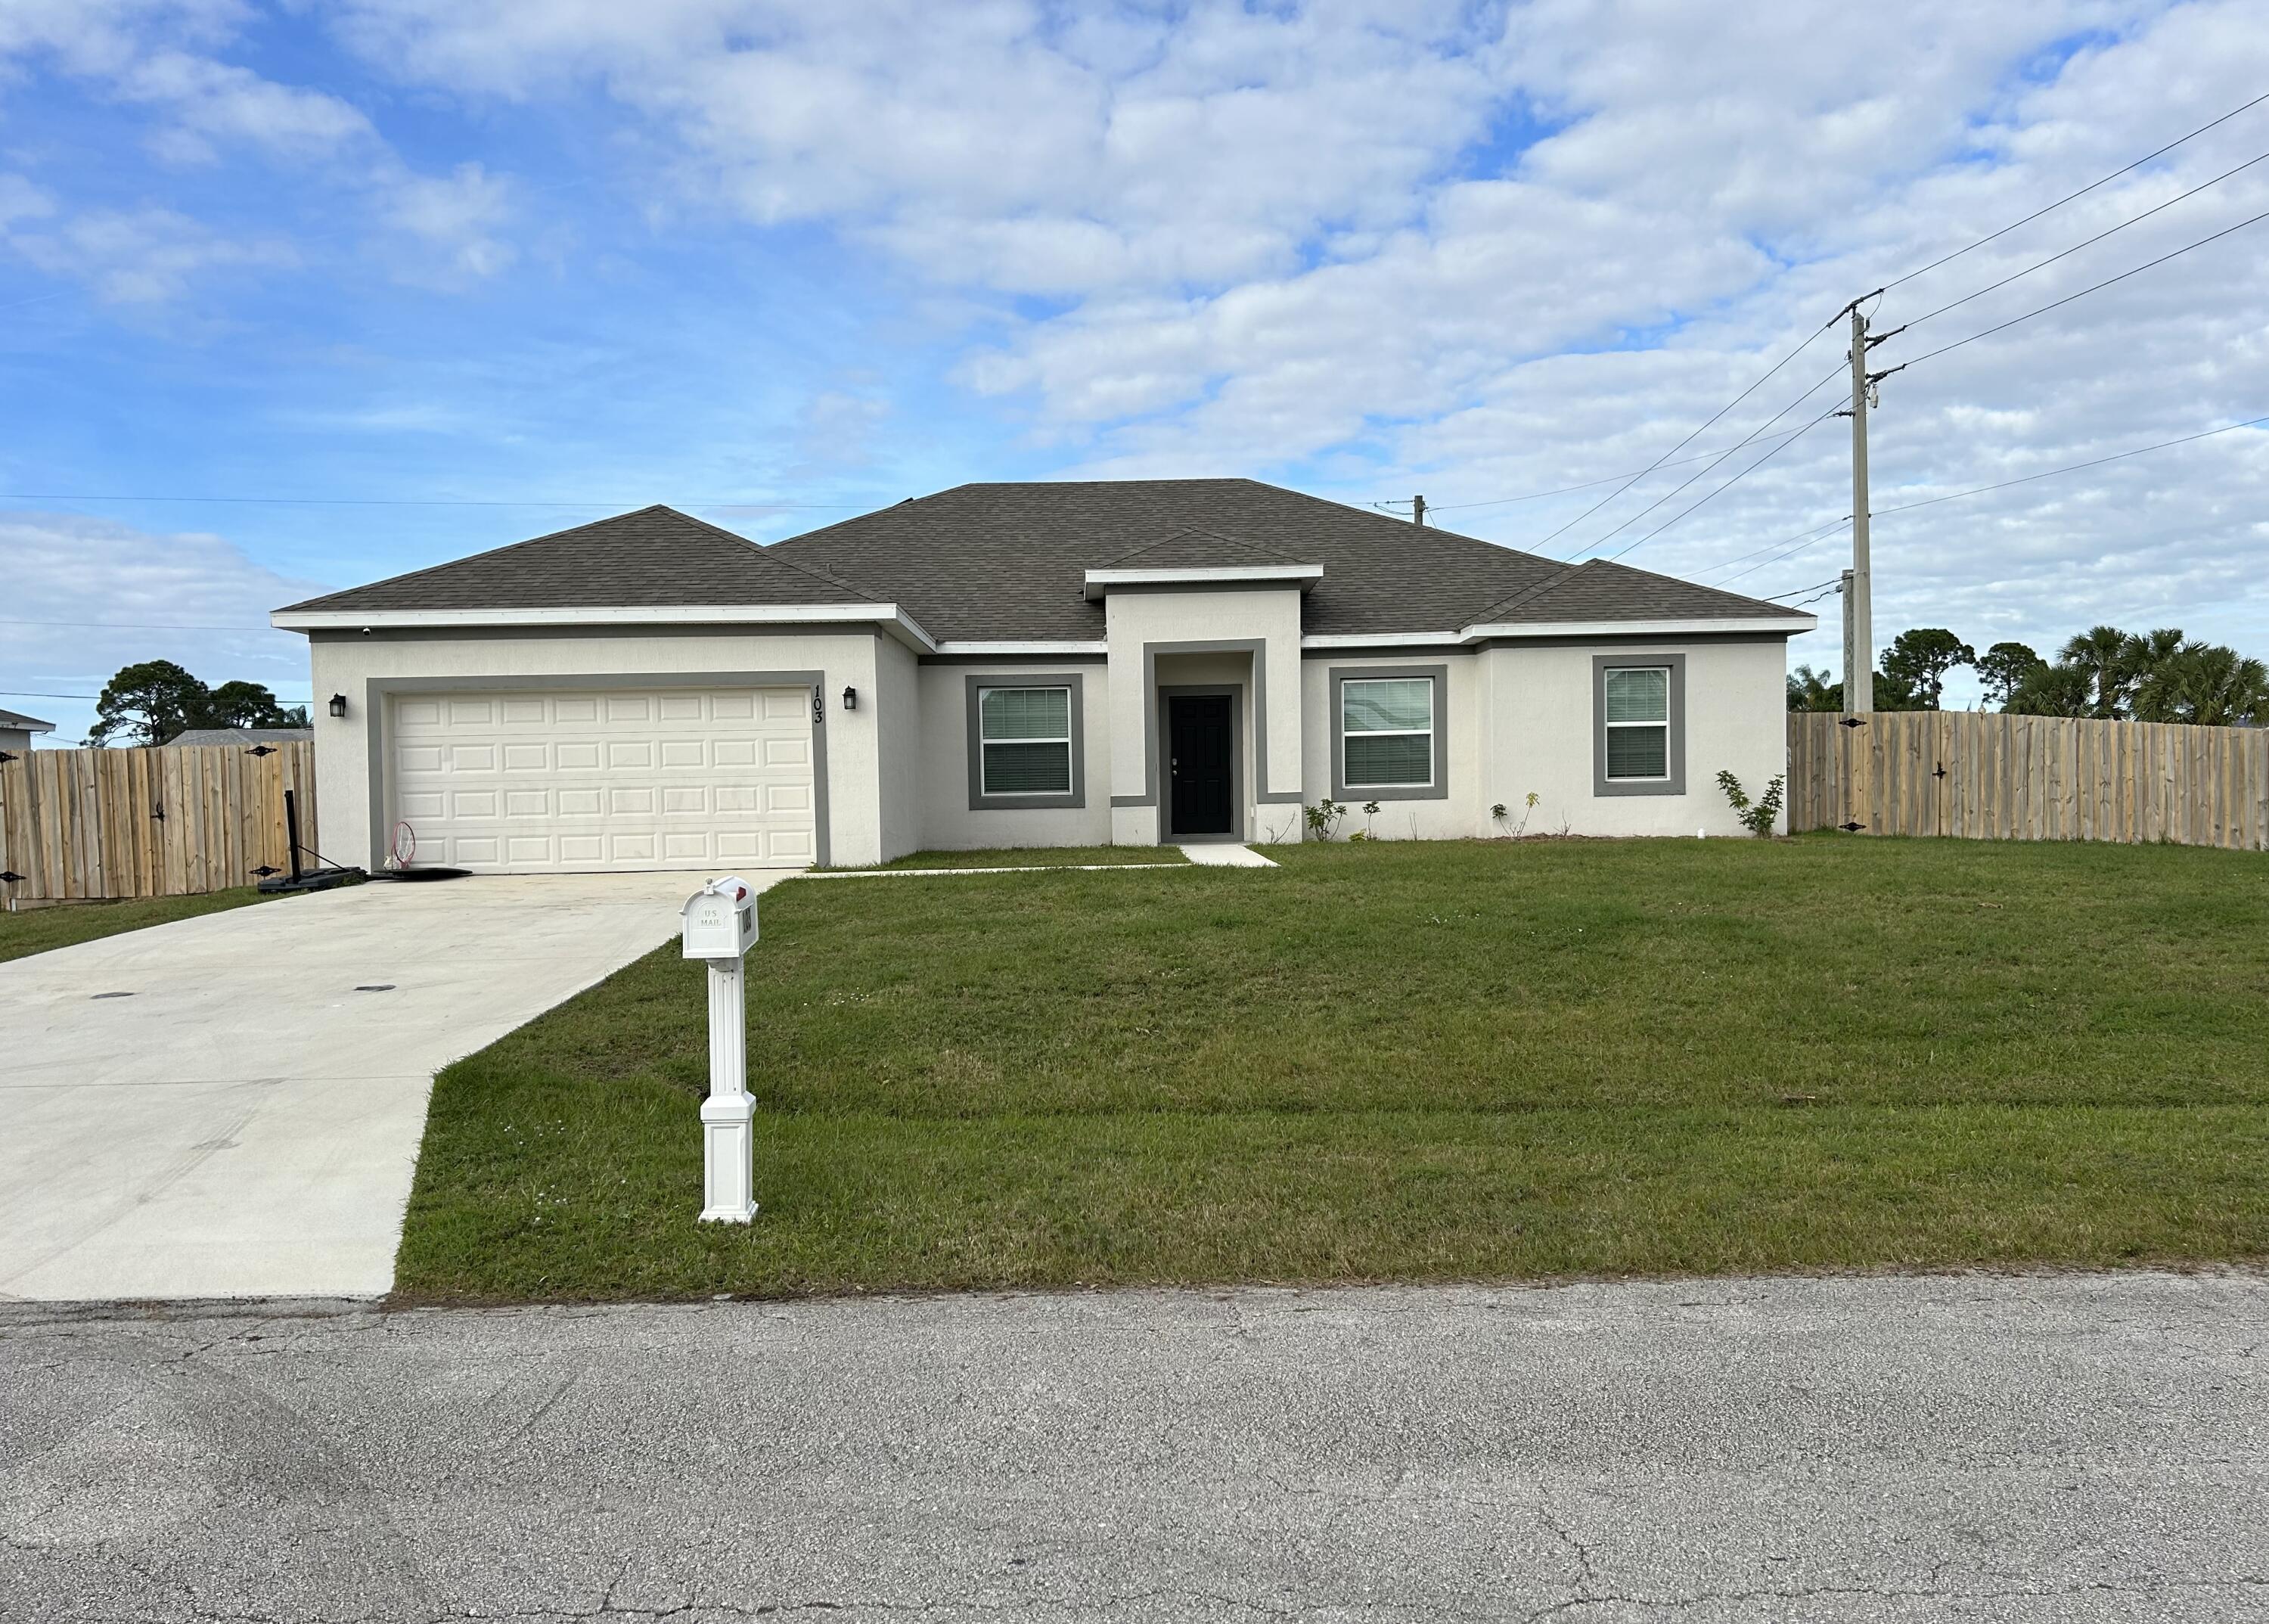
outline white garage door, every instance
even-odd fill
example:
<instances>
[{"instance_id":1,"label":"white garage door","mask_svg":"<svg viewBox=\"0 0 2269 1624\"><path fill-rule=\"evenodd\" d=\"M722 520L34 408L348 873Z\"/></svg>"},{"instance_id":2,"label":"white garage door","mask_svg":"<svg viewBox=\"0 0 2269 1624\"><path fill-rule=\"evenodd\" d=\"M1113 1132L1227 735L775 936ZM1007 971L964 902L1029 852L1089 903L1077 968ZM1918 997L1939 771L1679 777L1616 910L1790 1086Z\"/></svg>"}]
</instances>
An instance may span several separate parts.
<instances>
[{"instance_id":1,"label":"white garage door","mask_svg":"<svg viewBox=\"0 0 2269 1624\"><path fill-rule=\"evenodd\" d=\"M495 872L801 867L817 860L816 808L809 692L806 690L485 692L396 696L391 709L392 817L412 827L418 863Z\"/></svg>"}]
</instances>

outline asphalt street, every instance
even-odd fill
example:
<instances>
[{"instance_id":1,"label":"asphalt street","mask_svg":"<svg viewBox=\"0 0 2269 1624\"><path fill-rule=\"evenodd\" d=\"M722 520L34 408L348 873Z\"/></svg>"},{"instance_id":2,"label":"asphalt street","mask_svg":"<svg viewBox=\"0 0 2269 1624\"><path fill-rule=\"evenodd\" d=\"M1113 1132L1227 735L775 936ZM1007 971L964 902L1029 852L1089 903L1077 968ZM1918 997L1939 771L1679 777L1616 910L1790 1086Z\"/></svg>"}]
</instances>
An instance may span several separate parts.
<instances>
[{"instance_id":1,"label":"asphalt street","mask_svg":"<svg viewBox=\"0 0 2269 1624\"><path fill-rule=\"evenodd\" d=\"M1741 1281L1556 1288L1130 1293L402 1312L314 1303L147 1310L0 1305L0 1614L11 1620L316 1620L888 1619L2226 1620L2269 1616L2269 1280L2252 1273Z\"/></svg>"}]
</instances>

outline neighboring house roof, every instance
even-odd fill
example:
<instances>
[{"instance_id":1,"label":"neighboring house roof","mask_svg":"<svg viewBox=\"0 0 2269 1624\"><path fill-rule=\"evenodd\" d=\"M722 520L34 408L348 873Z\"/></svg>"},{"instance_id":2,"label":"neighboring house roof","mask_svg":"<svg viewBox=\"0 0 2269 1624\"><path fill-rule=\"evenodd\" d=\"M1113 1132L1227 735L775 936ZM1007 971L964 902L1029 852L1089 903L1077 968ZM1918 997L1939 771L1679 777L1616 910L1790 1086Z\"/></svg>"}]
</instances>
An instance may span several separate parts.
<instances>
[{"instance_id":1,"label":"neighboring house roof","mask_svg":"<svg viewBox=\"0 0 2269 1624\"><path fill-rule=\"evenodd\" d=\"M963 484L764 547L660 506L292 606L281 613L847 602L896 603L937 639L952 641L1101 640L1105 608L1083 591L1088 570L1321 566L1303 612L1304 633L1341 636L1449 632L1474 624L1785 618L1794 631L1811 623L1800 611L1597 560L1577 566L1243 478Z\"/></svg>"},{"instance_id":2,"label":"neighboring house roof","mask_svg":"<svg viewBox=\"0 0 2269 1624\"><path fill-rule=\"evenodd\" d=\"M276 744L307 740L313 737L313 727L222 727L217 728L187 729L166 741L166 747Z\"/></svg>"},{"instance_id":3,"label":"neighboring house roof","mask_svg":"<svg viewBox=\"0 0 2269 1624\"><path fill-rule=\"evenodd\" d=\"M54 731L54 723L0 708L0 728L26 731L34 733L46 733Z\"/></svg>"}]
</instances>

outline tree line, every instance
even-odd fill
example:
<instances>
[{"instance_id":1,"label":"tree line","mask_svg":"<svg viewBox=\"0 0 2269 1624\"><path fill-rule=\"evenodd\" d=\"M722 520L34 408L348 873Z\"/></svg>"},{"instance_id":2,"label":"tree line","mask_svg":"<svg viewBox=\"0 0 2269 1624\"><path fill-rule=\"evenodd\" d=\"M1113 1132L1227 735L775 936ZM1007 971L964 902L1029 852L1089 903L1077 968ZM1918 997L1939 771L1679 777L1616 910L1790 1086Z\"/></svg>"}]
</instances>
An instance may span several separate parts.
<instances>
[{"instance_id":1,"label":"tree line","mask_svg":"<svg viewBox=\"0 0 2269 1624\"><path fill-rule=\"evenodd\" d=\"M306 727L310 720L306 706L284 706L264 684L235 679L211 687L177 663L160 660L131 664L118 671L96 699L98 719L86 742L96 748L115 743L148 746L162 745L186 730L218 727Z\"/></svg>"},{"instance_id":2,"label":"tree line","mask_svg":"<svg viewBox=\"0 0 2269 1624\"><path fill-rule=\"evenodd\" d=\"M1873 682L1875 710L1940 710L1945 680L1953 670L1968 667L1978 674L1987 705L2009 713L2221 726L2269 726L2269 666L2222 646L2187 639L2178 628L2135 634L2102 624L2070 639L2051 661L2020 641L1996 642L1981 654L1945 628L1918 628L1901 633L1886 651ZM1804 664L1787 677L1788 707L1795 711L1841 711L1844 684Z\"/></svg>"}]
</instances>

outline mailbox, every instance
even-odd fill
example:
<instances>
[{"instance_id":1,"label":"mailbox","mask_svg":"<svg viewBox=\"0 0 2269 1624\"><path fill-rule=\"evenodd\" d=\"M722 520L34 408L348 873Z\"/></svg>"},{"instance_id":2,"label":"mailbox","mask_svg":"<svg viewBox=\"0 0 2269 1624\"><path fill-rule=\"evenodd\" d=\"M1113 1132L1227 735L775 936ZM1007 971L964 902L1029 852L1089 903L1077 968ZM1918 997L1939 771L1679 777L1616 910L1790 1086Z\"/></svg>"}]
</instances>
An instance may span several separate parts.
<instances>
[{"instance_id":1,"label":"mailbox","mask_svg":"<svg viewBox=\"0 0 2269 1624\"><path fill-rule=\"evenodd\" d=\"M682 910L683 956L687 959L709 960L737 959L745 955L758 935L756 898L745 880L730 876L713 881L686 900Z\"/></svg>"}]
</instances>

